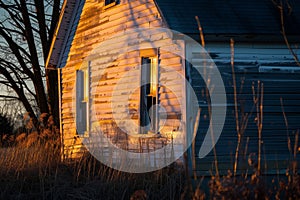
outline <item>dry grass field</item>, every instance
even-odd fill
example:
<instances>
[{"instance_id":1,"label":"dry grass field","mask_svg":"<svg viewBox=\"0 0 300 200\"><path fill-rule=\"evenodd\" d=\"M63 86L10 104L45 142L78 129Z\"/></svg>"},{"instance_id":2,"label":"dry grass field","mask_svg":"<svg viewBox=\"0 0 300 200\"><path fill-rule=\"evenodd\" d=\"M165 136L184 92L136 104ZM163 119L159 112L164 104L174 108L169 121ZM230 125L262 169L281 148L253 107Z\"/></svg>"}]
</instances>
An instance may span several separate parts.
<instances>
[{"instance_id":1,"label":"dry grass field","mask_svg":"<svg viewBox=\"0 0 300 200\"><path fill-rule=\"evenodd\" d=\"M175 163L168 167L155 172L143 174L131 174L117 171L105 166L100 163L87 153L77 160L62 162L60 158L60 141L56 132L48 127L44 129L39 133L35 132L19 135L15 140L13 146L0 148L0 199L195 199L300 199L300 189L299 176L297 171L289 170L287 165L287 174L283 176L265 177L254 172L245 176L234 176L229 170L228 175L221 177L212 176L210 177L200 177L196 180L193 180L184 166Z\"/></svg>"}]
</instances>

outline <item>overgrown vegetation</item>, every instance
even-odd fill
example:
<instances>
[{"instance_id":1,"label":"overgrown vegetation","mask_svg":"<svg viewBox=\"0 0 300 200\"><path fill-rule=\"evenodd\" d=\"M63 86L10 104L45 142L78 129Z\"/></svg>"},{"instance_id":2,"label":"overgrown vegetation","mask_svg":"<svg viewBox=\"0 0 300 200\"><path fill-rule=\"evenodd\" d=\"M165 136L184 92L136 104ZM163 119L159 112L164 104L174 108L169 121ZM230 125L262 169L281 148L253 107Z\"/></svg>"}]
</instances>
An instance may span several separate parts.
<instances>
[{"instance_id":1,"label":"overgrown vegetation","mask_svg":"<svg viewBox=\"0 0 300 200\"><path fill-rule=\"evenodd\" d=\"M7 145L7 144L12 136L13 131L13 127L12 120L8 117L6 115L0 114L0 128L1 126L0 133L0 147Z\"/></svg>"},{"instance_id":2,"label":"overgrown vegetation","mask_svg":"<svg viewBox=\"0 0 300 200\"><path fill-rule=\"evenodd\" d=\"M183 165L175 163L168 167L155 172L143 174L131 174L118 171L101 164L88 153L83 154L81 159L62 162L60 158L60 139L57 129L54 127L52 119L43 114L39 120L39 133L32 125L32 121L28 120L26 128L27 132L22 133L14 138L14 145L0 149L0 199L196 199L204 199L208 198L213 199L300 199L300 186L296 160L292 160L290 166L287 166L287 172L286 176L267 177L257 173L257 166L249 166L249 175L234 176L230 170L225 177L203 177L199 180L192 180L189 171L184 169ZM42 123L44 118L48 118L47 124Z\"/></svg>"}]
</instances>

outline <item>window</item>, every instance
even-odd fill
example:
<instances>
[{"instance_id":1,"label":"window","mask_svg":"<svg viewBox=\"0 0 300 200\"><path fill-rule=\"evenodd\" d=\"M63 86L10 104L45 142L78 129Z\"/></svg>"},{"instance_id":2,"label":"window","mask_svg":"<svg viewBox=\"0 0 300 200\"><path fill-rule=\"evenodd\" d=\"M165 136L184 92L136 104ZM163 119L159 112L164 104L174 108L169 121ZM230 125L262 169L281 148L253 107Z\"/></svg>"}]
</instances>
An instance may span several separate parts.
<instances>
[{"instance_id":1,"label":"window","mask_svg":"<svg viewBox=\"0 0 300 200\"><path fill-rule=\"evenodd\" d=\"M77 133L80 135L87 135L89 130L89 89L90 85L89 76L89 65L87 68L78 70L76 72L76 125Z\"/></svg>"},{"instance_id":2,"label":"window","mask_svg":"<svg viewBox=\"0 0 300 200\"><path fill-rule=\"evenodd\" d=\"M142 57L141 78L140 104L140 124L141 128L140 132L141 134L145 134L149 132L156 133L158 132L158 111L157 107L158 103L158 65L157 58L155 57Z\"/></svg>"},{"instance_id":3,"label":"window","mask_svg":"<svg viewBox=\"0 0 300 200\"><path fill-rule=\"evenodd\" d=\"M118 3L118 0L105 0L105 6L110 5L110 4L114 5Z\"/></svg>"}]
</instances>

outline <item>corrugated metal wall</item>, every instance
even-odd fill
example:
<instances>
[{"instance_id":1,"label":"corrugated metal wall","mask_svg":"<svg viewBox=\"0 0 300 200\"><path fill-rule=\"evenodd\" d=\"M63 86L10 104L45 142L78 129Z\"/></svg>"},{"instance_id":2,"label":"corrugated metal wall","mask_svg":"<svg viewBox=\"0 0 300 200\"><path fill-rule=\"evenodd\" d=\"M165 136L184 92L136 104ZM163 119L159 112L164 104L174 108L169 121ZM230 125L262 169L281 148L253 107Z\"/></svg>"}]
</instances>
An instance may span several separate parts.
<instances>
[{"instance_id":1,"label":"corrugated metal wall","mask_svg":"<svg viewBox=\"0 0 300 200\"><path fill-rule=\"evenodd\" d=\"M256 95L263 95L263 113L261 147L261 169L263 173L285 173L292 155L290 150L294 150L295 135L300 127L300 118L299 114L300 110L300 74L296 66L292 57L284 45L258 44L237 44L235 47L235 70L239 119L240 129L244 131L239 152L238 173L251 173L254 167L249 166L248 161L252 160L257 163L258 155L258 142L257 108L254 102L253 89ZM227 95L227 115L223 131L215 147L219 171L220 174L226 174L228 170L234 171L233 169L238 138L236 128L234 101L234 88L232 72L230 61L231 57L229 41L227 45L223 43L207 45L207 49L214 61L218 67L224 82ZM197 95L199 104L201 108L201 114L198 132L196 138L196 145L195 150L197 155L201 146L209 124L209 116L207 106L207 97L205 93L206 87L200 75L194 67L191 71L192 81L192 85ZM196 170L198 175L209 175L211 172L215 174L214 152L213 151L203 159L195 158L196 162ZM200 54L194 49L191 53L192 59L199 59ZM258 92L258 88L259 82L261 88L263 84L263 91ZM247 125L243 126L247 121Z\"/></svg>"}]
</instances>

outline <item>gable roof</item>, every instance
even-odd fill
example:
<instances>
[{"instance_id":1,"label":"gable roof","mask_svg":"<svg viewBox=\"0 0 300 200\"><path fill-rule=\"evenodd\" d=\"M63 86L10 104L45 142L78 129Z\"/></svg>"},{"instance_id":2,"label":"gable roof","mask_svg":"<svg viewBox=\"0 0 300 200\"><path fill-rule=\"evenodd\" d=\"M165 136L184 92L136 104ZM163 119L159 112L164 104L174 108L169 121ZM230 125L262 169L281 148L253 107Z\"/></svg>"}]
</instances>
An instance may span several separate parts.
<instances>
[{"instance_id":1,"label":"gable roof","mask_svg":"<svg viewBox=\"0 0 300 200\"><path fill-rule=\"evenodd\" d=\"M281 31L280 11L273 2L279 0L250 0L246 1L230 0L196 0L190 0L186 2L179 0L154 0L158 6L165 21L171 29L193 36L194 34L198 38L199 31L195 16L199 17L203 31L207 40L224 40L222 36L246 36L246 39L264 36L259 39L271 41L283 41ZM46 67L62 67L66 62L73 38L75 34L85 0L64 0L64 4L62 10L59 23L51 46L51 50L46 63ZM296 0L288 0L288 4L284 0L284 21L285 29L290 41L295 41L299 42L300 30L300 1Z\"/></svg>"},{"instance_id":2,"label":"gable roof","mask_svg":"<svg viewBox=\"0 0 300 200\"><path fill-rule=\"evenodd\" d=\"M205 35L214 35L272 35L281 36L281 28L280 11L272 0L251 0L246 1L230 0L225 1L223 0L191 0L184 2L181 0L155 0L170 28L186 34L198 34L199 32L195 16L198 16ZM284 0L284 14L285 28L288 35L300 35L300 2L296 0L290 0L288 5Z\"/></svg>"},{"instance_id":3,"label":"gable roof","mask_svg":"<svg viewBox=\"0 0 300 200\"><path fill-rule=\"evenodd\" d=\"M70 47L75 34L80 17L85 0L64 0L61 10L60 18L58 24L56 28L48 57L46 63L47 68L64 66L67 59Z\"/></svg>"}]
</instances>

